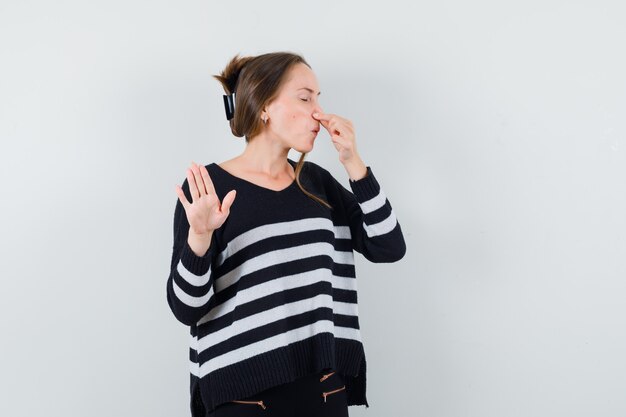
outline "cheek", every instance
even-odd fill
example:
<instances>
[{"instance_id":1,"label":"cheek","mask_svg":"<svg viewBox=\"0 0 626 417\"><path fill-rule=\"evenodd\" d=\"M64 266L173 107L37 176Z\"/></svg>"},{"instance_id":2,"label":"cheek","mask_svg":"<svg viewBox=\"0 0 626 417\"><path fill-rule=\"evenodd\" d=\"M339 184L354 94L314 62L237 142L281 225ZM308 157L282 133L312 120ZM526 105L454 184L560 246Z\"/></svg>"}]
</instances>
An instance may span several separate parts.
<instances>
[{"instance_id":1,"label":"cheek","mask_svg":"<svg viewBox=\"0 0 626 417\"><path fill-rule=\"evenodd\" d=\"M298 111L294 111L291 115L291 120L298 120L305 119L311 117L311 115L305 110L300 110Z\"/></svg>"},{"instance_id":2,"label":"cheek","mask_svg":"<svg viewBox=\"0 0 626 417\"><path fill-rule=\"evenodd\" d=\"M303 119L303 114L302 114L298 112L291 112L286 114L285 122L289 124L291 126L297 126L298 122Z\"/></svg>"}]
</instances>

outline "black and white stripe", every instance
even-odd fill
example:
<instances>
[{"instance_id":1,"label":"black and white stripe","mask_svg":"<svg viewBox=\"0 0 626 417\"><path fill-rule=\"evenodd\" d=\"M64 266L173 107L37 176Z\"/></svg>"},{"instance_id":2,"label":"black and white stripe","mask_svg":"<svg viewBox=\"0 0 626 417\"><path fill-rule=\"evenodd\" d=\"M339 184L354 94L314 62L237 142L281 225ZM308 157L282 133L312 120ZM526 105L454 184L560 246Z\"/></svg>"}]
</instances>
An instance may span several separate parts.
<instances>
[{"instance_id":1,"label":"black and white stripe","mask_svg":"<svg viewBox=\"0 0 626 417\"><path fill-rule=\"evenodd\" d=\"M190 326L190 373L201 381L208 375L223 378L248 363L256 369L267 367L262 358L267 355L287 354L289 348L319 337L325 340L332 336L339 357L343 357L363 343L358 320L357 289L354 249L375 262L389 262L402 258L405 250L401 229L389 201L380 188L369 166L366 178L350 183L353 193L340 186L326 171L317 167L324 186L315 191L326 196L330 204L341 209L321 217L308 200L293 198L294 207L260 211L240 203L234 216L256 215L252 228L233 223L230 229L218 229L219 239L214 238L208 251L202 258L194 254L186 242L188 225L179 202L175 214L175 241L171 272L168 281L168 301L173 312L180 321ZM242 395L245 391L223 388L211 401ZM220 190L219 171L210 171L219 196L229 191L231 184L225 184ZM251 197L260 190L237 183L238 194L248 192ZM203 390L204 396L213 396L206 386ZM354 397L365 402L364 392ZM255 389L260 389L271 382L259 383ZM251 389L247 382L242 380L240 385ZM275 219L261 213L275 213ZM308 163L309 170L318 166ZM358 364L357 357L350 362Z\"/></svg>"},{"instance_id":2,"label":"black and white stripe","mask_svg":"<svg viewBox=\"0 0 626 417\"><path fill-rule=\"evenodd\" d=\"M197 322L197 326L208 326L219 318L231 313L239 306L287 290L306 287L323 281L330 283L333 292L340 290L356 292L357 286L355 276L340 276L333 274L332 264L345 264L354 267L354 255L352 251L337 251L329 242L315 242L266 252L245 261L222 275L213 274L215 294L236 284L240 279L273 266L318 256L330 258L327 266L295 274L282 276L237 291L236 296L214 305L209 312ZM334 301L332 295L309 292L311 297L276 306L267 310L233 321L229 321L229 325L199 338L192 336L191 348L200 354L209 347L217 345L237 335L252 331L274 322L312 311L325 306L336 314L358 317L357 303ZM305 326L267 337L261 341L244 346L210 359L201 365L191 362L192 374L202 377L210 372L275 348L287 345L323 332L333 333L336 338L347 338L361 341L360 329L339 326L330 320L319 319L310 326ZM288 239L289 235L309 231L327 230L331 232L335 239L351 239L348 227L335 227L328 218L309 218L260 226L244 233L231 240L223 251L217 255L215 265L216 270L239 251L266 239L279 236ZM183 269L181 276L194 275L180 264ZM179 301L187 303L191 295L185 294ZM213 293L209 292L203 302L208 303ZM197 281L205 283L207 279L205 275ZM200 306L196 302L193 307Z\"/></svg>"}]
</instances>

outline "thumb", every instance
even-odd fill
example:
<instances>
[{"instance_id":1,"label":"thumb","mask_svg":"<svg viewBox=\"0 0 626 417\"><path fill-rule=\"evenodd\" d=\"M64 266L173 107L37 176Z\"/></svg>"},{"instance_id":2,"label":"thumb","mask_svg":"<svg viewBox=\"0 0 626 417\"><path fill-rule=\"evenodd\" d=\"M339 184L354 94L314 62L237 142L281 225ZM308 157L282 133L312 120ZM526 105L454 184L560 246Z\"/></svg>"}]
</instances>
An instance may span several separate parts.
<instances>
[{"instance_id":1,"label":"thumb","mask_svg":"<svg viewBox=\"0 0 626 417\"><path fill-rule=\"evenodd\" d=\"M230 208L232 204L234 201L236 194L236 190L232 190L228 193L227 193L222 202L222 207L221 207L223 214L224 212L228 214L230 212Z\"/></svg>"}]
</instances>

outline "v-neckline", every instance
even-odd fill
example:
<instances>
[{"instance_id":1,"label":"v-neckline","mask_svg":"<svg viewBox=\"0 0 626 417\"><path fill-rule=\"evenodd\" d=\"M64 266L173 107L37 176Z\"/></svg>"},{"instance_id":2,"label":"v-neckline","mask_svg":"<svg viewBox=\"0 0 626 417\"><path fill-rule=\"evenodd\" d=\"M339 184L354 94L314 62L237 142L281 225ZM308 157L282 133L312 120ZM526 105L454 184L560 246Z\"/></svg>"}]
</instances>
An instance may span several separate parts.
<instances>
[{"instance_id":1,"label":"v-neckline","mask_svg":"<svg viewBox=\"0 0 626 417\"><path fill-rule=\"evenodd\" d=\"M237 180L248 184L256 188L267 191L273 193L281 193L287 191L297 184L296 179L295 179L286 187L280 190L275 190L261 186L252 182L242 178L234 175L220 166L220 165L214 162L213 165L222 172L231 177ZM295 167L296 163L288 158L287 157L288 162L292 165L295 172Z\"/></svg>"}]
</instances>

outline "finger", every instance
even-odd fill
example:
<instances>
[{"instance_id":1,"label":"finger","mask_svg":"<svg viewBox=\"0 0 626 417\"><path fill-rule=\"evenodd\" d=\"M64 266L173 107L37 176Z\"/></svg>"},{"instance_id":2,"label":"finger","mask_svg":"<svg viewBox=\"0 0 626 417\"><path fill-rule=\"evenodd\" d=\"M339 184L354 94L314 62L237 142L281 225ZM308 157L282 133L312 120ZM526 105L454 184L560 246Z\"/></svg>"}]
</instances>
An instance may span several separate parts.
<instances>
[{"instance_id":1,"label":"finger","mask_svg":"<svg viewBox=\"0 0 626 417\"><path fill-rule=\"evenodd\" d=\"M332 114L322 113L318 112L313 114L313 117L321 121L327 121L331 119L334 115Z\"/></svg>"},{"instance_id":2,"label":"finger","mask_svg":"<svg viewBox=\"0 0 626 417\"><path fill-rule=\"evenodd\" d=\"M207 193L215 195L216 193L214 186L207 170L206 166L202 165L200 168L200 170L205 187L207 191Z\"/></svg>"},{"instance_id":3,"label":"finger","mask_svg":"<svg viewBox=\"0 0 626 417\"><path fill-rule=\"evenodd\" d=\"M198 190L200 196L206 195L207 193L202 177L200 171L199 166L194 162L192 162L192 169Z\"/></svg>"},{"instance_id":4,"label":"finger","mask_svg":"<svg viewBox=\"0 0 626 417\"><path fill-rule=\"evenodd\" d=\"M186 197L182 188L180 185L176 185L176 195L177 193L179 199L185 210L187 210L187 208L189 205L190 204Z\"/></svg>"},{"instance_id":5,"label":"finger","mask_svg":"<svg viewBox=\"0 0 626 417\"><path fill-rule=\"evenodd\" d=\"M329 122L329 126L334 129L342 131L345 131L348 127L349 126L347 120L337 117L338 118L334 118Z\"/></svg>"},{"instance_id":6,"label":"finger","mask_svg":"<svg viewBox=\"0 0 626 417\"><path fill-rule=\"evenodd\" d=\"M237 194L237 190L230 190L224 197L222 200L222 208L221 206L222 213L227 213L227 215L230 211L230 206L232 206L234 199L235 201L235 197Z\"/></svg>"},{"instance_id":7,"label":"finger","mask_svg":"<svg viewBox=\"0 0 626 417\"><path fill-rule=\"evenodd\" d=\"M325 120L323 120L319 122L321 123L321 124L324 128L326 130L330 133L332 133L331 127L330 126L330 122Z\"/></svg>"},{"instance_id":8,"label":"finger","mask_svg":"<svg viewBox=\"0 0 626 417\"><path fill-rule=\"evenodd\" d=\"M189 167L187 170L187 179L189 184L189 188L193 203L194 202L200 198L199 192L195 181L194 175L191 169Z\"/></svg>"},{"instance_id":9,"label":"finger","mask_svg":"<svg viewBox=\"0 0 626 417\"><path fill-rule=\"evenodd\" d=\"M339 131L338 127L338 121L333 119L329 123L329 127L333 132Z\"/></svg>"},{"instance_id":10,"label":"finger","mask_svg":"<svg viewBox=\"0 0 626 417\"><path fill-rule=\"evenodd\" d=\"M331 128L343 137L351 136L355 135L352 127L348 122L340 121L342 122L337 122L333 125L331 125Z\"/></svg>"},{"instance_id":11,"label":"finger","mask_svg":"<svg viewBox=\"0 0 626 417\"><path fill-rule=\"evenodd\" d=\"M333 115L327 120L321 121L322 124L330 134L334 134L336 132L340 131L340 130L344 125L342 119L337 116Z\"/></svg>"},{"instance_id":12,"label":"finger","mask_svg":"<svg viewBox=\"0 0 626 417\"><path fill-rule=\"evenodd\" d=\"M330 122L335 122L350 123L349 120L335 114L323 113L314 113L314 118L318 119L321 123L323 121Z\"/></svg>"},{"instance_id":13,"label":"finger","mask_svg":"<svg viewBox=\"0 0 626 417\"><path fill-rule=\"evenodd\" d=\"M332 136L338 135L342 136L342 127L335 124L332 125L327 128L329 129L327 129L331 137Z\"/></svg>"},{"instance_id":14,"label":"finger","mask_svg":"<svg viewBox=\"0 0 626 417\"><path fill-rule=\"evenodd\" d=\"M331 141L337 146L338 145L343 147L343 144L340 137L336 135L332 135L331 137Z\"/></svg>"},{"instance_id":15,"label":"finger","mask_svg":"<svg viewBox=\"0 0 626 417\"><path fill-rule=\"evenodd\" d=\"M321 124L324 129L328 131L329 127L328 126L328 122L326 121L320 121Z\"/></svg>"},{"instance_id":16,"label":"finger","mask_svg":"<svg viewBox=\"0 0 626 417\"><path fill-rule=\"evenodd\" d=\"M235 198L236 194L236 190L231 190L223 199L221 206L221 209L222 213L229 214L230 210L230 208Z\"/></svg>"}]
</instances>

